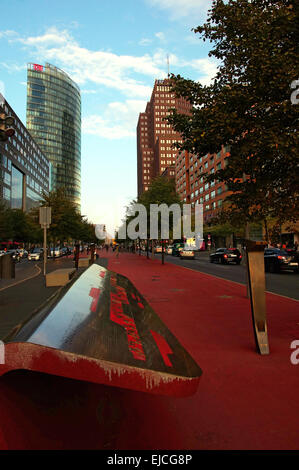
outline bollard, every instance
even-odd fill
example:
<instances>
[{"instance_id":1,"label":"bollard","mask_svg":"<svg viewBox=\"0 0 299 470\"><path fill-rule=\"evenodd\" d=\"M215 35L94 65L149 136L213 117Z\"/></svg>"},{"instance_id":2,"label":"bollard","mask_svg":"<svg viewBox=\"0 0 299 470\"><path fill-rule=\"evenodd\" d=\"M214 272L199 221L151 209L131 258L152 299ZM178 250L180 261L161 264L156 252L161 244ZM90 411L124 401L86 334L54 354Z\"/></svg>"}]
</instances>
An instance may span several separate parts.
<instances>
[{"instance_id":1,"label":"bollard","mask_svg":"<svg viewBox=\"0 0 299 470\"><path fill-rule=\"evenodd\" d=\"M78 269L79 259L80 244L75 244L75 265L76 269Z\"/></svg>"},{"instance_id":2,"label":"bollard","mask_svg":"<svg viewBox=\"0 0 299 470\"><path fill-rule=\"evenodd\" d=\"M94 263L95 251L95 245L93 244L91 244L91 257L90 264L93 264Z\"/></svg>"},{"instance_id":3,"label":"bollard","mask_svg":"<svg viewBox=\"0 0 299 470\"><path fill-rule=\"evenodd\" d=\"M269 354L269 346L267 329L266 312L265 287L264 255L265 243L246 240L247 271L248 275L250 299L253 325L255 340L257 349L260 354L265 355Z\"/></svg>"},{"instance_id":4,"label":"bollard","mask_svg":"<svg viewBox=\"0 0 299 470\"><path fill-rule=\"evenodd\" d=\"M4 254L6 255L1 256L1 278L4 279L11 279L15 278L15 263L12 257L12 255L8 254Z\"/></svg>"}]
</instances>

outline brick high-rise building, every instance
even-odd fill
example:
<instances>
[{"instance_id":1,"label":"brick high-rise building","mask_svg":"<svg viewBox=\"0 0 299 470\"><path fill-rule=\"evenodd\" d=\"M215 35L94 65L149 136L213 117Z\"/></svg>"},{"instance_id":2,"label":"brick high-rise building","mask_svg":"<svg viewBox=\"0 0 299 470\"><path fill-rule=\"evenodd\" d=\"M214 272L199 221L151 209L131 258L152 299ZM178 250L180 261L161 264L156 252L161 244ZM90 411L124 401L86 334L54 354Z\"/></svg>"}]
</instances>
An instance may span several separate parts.
<instances>
[{"instance_id":1,"label":"brick high-rise building","mask_svg":"<svg viewBox=\"0 0 299 470\"><path fill-rule=\"evenodd\" d=\"M174 93L170 91L170 83L169 79L155 81L151 99L147 104L145 112L140 113L137 128L137 154L138 188L138 195L141 195L144 191L148 189L152 179L160 175L169 167L173 167L176 162L176 149L172 148L172 144L181 140L180 134L174 131L170 125L162 119L168 114L169 108L176 108L179 113L188 113L190 109L190 105L184 98L176 98Z\"/></svg>"},{"instance_id":2,"label":"brick high-rise building","mask_svg":"<svg viewBox=\"0 0 299 470\"><path fill-rule=\"evenodd\" d=\"M203 204L203 209L204 223L208 223L211 218L216 215L217 211L221 208L224 200L230 193L224 183L218 183L214 181L209 183L205 182L203 177L203 173L213 174L219 169L224 168L229 154L229 148L223 146L221 150L215 154L210 154L200 157L190 154L186 151L178 152L176 163L176 190L182 200L186 203L190 203L193 207L197 204Z\"/></svg>"}]
</instances>

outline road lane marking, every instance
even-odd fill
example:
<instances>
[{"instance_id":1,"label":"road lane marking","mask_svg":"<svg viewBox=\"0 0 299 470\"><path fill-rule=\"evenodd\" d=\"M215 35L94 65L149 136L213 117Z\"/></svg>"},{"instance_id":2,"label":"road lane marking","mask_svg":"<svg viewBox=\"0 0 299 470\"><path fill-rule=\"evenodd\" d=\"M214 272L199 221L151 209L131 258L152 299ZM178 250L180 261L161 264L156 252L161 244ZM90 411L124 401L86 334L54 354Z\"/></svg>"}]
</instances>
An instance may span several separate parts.
<instances>
[{"instance_id":1,"label":"road lane marking","mask_svg":"<svg viewBox=\"0 0 299 470\"><path fill-rule=\"evenodd\" d=\"M246 284L235 281L211 274L205 272L198 269L194 269L187 267L183 265L180 266L174 263L171 264L175 264L177 266L190 270L194 272L199 272L208 276L218 279L234 283L235 284L240 285L244 287L246 287ZM299 302L299 300L294 298L290 297L270 291L267 290L264 292L281 297L292 300L296 302Z\"/></svg>"}]
</instances>

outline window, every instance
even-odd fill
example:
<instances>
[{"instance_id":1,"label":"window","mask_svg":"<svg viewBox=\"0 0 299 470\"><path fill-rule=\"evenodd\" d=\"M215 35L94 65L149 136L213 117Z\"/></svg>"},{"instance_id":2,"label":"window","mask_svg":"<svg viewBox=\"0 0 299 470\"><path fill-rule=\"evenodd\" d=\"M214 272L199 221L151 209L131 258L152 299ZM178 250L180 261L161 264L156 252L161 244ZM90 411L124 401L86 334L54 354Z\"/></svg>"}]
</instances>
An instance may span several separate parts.
<instances>
[{"instance_id":1,"label":"window","mask_svg":"<svg viewBox=\"0 0 299 470\"><path fill-rule=\"evenodd\" d=\"M17 167L12 166L12 170L11 189L11 207L14 208L18 209L22 209L23 203L23 173L16 168Z\"/></svg>"}]
</instances>

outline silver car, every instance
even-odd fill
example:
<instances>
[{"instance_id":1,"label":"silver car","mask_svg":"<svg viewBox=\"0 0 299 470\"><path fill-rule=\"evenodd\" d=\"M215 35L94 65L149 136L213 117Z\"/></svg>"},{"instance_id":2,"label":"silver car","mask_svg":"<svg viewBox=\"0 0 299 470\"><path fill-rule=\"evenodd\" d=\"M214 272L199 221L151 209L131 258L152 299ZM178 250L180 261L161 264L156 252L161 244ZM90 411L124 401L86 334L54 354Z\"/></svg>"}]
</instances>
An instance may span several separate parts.
<instances>
[{"instance_id":1,"label":"silver car","mask_svg":"<svg viewBox=\"0 0 299 470\"><path fill-rule=\"evenodd\" d=\"M28 254L28 260L33 260L37 261L41 259L43 254L43 250L39 248L35 248L33 251Z\"/></svg>"}]
</instances>

